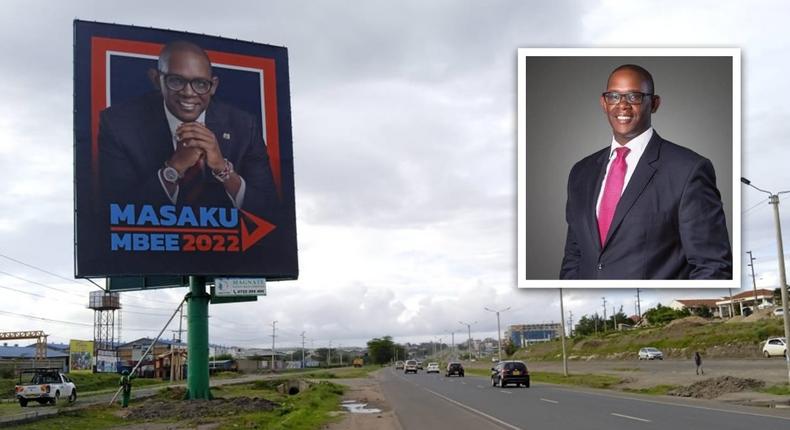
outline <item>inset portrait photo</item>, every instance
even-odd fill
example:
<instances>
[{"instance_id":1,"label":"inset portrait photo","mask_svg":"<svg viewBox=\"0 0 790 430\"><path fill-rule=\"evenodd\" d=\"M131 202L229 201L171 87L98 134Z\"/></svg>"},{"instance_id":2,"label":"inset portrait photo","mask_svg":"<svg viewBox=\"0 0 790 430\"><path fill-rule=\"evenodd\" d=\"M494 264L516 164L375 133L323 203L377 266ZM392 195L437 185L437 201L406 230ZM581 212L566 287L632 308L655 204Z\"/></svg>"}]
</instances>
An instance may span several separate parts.
<instances>
[{"instance_id":1,"label":"inset portrait photo","mask_svg":"<svg viewBox=\"0 0 790 430\"><path fill-rule=\"evenodd\" d=\"M518 50L518 287L523 288L648 288L681 287L740 288L740 249L740 50L729 48L699 49L547 49L531 48Z\"/></svg>"}]
</instances>

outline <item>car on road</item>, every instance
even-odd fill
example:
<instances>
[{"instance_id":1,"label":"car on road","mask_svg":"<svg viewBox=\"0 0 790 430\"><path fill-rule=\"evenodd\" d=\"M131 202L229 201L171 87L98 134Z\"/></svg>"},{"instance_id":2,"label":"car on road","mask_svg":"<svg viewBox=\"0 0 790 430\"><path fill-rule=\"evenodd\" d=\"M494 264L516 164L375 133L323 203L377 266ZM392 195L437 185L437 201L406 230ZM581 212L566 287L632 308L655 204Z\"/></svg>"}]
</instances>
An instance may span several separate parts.
<instances>
[{"instance_id":1,"label":"car on road","mask_svg":"<svg viewBox=\"0 0 790 430\"><path fill-rule=\"evenodd\" d=\"M426 373L440 373L439 366L439 364L435 362L432 362L427 365Z\"/></svg>"},{"instance_id":2,"label":"car on road","mask_svg":"<svg viewBox=\"0 0 790 430\"><path fill-rule=\"evenodd\" d=\"M769 338L765 343L762 350L764 357L768 358L772 356L785 356L787 353L787 343L785 338Z\"/></svg>"},{"instance_id":3,"label":"car on road","mask_svg":"<svg viewBox=\"0 0 790 430\"><path fill-rule=\"evenodd\" d=\"M639 350L638 355L638 360L655 360L653 359L663 360L663 352L653 347L644 347Z\"/></svg>"},{"instance_id":4,"label":"car on road","mask_svg":"<svg viewBox=\"0 0 790 430\"><path fill-rule=\"evenodd\" d=\"M424 368L423 362L421 361L417 361L417 367L419 370L423 370Z\"/></svg>"},{"instance_id":5,"label":"car on road","mask_svg":"<svg viewBox=\"0 0 790 430\"><path fill-rule=\"evenodd\" d=\"M404 369L405 363L402 361L396 361L395 364L395 369L397 370Z\"/></svg>"},{"instance_id":6,"label":"car on road","mask_svg":"<svg viewBox=\"0 0 790 430\"><path fill-rule=\"evenodd\" d=\"M453 375L457 375L464 378L464 368L460 362L451 362L447 364L445 376L448 377Z\"/></svg>"},{"instance_id":7,"label":"car on road","mask_svg":"<svg viewBox=\"0 0 790 430\"><path fill-rule=\"evenodd\" d=\"M34 368L21 371L19 382L15 387L15 396L21 407L26 407L29 401L35 401L42 405L49 403L56 405L61 399L67 399L71 403L76 401L77 395L76 385L67 376L60 372L60 368Z\"/></svg>"},{"instance_id":8,"label":"car on road","mask_svg":"<svg viewBox=\"0 0 790 430\"><path fill-rule=\"evenodd\" d=\"M773 315L776 316L784 316L784 311L782 307L780 307L773 310Z\"/></svg>"},{"instance_id":9,"label":"car on road","mask_svg":"<svg viewBox=\"0 0 790 430\"><path fill-rule=\"evenodd\" d=\"M417 374L418 372L417 360L408 360L405 362L404 373L407 373L406 374L411 372Z\"/></svg>"},{"instance_id":10,"label":"car on road","mask_svg":"<svg viewBox=\"0 0 790 430\"><path fill-rule=\"evenodd\" d=\"M498 386L503 388L510 384L514 384L518 386L522 385L528 388L530 385L530 377L528 369L526 365L523 361L508 360L499 362L495 367L491 368L491 381L492 387Z\"/></svg>"}]
</instances>

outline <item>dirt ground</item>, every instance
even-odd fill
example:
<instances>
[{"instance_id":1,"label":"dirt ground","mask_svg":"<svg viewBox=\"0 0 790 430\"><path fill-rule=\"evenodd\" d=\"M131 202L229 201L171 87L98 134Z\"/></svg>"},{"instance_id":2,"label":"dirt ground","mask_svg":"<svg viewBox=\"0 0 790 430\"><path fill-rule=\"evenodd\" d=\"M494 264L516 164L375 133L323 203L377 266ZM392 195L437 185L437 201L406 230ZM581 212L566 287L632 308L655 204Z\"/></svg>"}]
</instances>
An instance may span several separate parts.
<instances>
[{"instance_id":1,"label":"dirt ground","mask_svg":"<svg viewBox=\"0 0 790 430\"><path fill-rule=\"evenodd\" d=\"M392 408L382 394L376 379L371 376L367 378L351 379L338 379L331 382L344 385L348 388L343 396L343 400L353 400L362 403L368 403L367 407L380 409L381 413L361 414L342 412L337 413L343 416L342 420L324 427L327 430L367 430L371 429L384 430L402 430Z\"/></svg>"}]
</instances>

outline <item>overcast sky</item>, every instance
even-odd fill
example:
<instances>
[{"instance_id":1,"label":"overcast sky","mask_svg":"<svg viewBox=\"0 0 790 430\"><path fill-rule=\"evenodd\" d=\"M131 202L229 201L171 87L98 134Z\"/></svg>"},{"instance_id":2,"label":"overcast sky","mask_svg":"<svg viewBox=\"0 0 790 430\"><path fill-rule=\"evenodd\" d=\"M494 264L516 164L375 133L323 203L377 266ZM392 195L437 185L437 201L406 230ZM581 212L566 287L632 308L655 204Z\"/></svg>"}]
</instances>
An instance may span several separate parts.
<instances>
[{"instance_id":1,"label":"overcast sky","mask_svg":"<svg viewBox=\"0 0 790 430\"><path fill-rule=\"evenodd\" d=\"M483 309L512 307L502 315L502 326L560 320L558 290L520 290L515 289L516 135L516 49L520 47L741 47L743 96L742 170L756 186L774 191L790 190L789 147L790 110L785 102L790 34L786 21L790 7L779 1L764 1L752 8L745 2L699 1L673 8L665 2L569 1L339 1L185 2L169 6L160 1L11 1L4 1L0 22L3 58L0 62L0 155L5 180L0 199L0 331L45 330L51 343L92 338L93 313L87 309L88 293L97 287L73 277L72 97L73 19L187 31L284 46L289 49L300 273L299 281L269 283L269 295L255 303L211 305L210 341L217 344L270 347L272 320L277 320L277 346L297 346L303 330L309 347L364 345L369 338L391 335L399 342L466 337L460 321L473 322L473 337L496 336L496 317ZM743 187L742 214L743 249L755 252L758 287L777 287L776 233L767 196ZM156 335L187 289L123 293L122 341ZM565 290L565 309L575 318L602 310L602 298L633 315L635 290ZM642 290L643 309L678 298L721 297L727 290ZM789 228L790 207L783 206L782 222ZM742 284L752 286L745 263Z\"/></svg>"}]
</instances>

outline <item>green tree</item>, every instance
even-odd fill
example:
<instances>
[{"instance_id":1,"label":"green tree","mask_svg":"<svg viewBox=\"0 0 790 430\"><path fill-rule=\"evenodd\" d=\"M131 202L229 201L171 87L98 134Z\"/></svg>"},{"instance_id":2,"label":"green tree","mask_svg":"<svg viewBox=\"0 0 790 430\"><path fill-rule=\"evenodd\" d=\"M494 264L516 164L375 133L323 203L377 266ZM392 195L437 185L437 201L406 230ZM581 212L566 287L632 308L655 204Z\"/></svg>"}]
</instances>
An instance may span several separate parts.
<instances>
[{"instance_id":1,"label":"green tree","mask_svg":"<svg viewBox=\"0 0 790 430\"><path fill-rule=\"evenodd\" d=\"M593 334L603 330L603 319L597 312L591 316L584 315L577 323L574 329L574 334L577 336L585 336Z\"/></svg>"},{"instance_id":2,"label":"green tree","mask_svg":"<svg viewBox=\"0 0 790 430\"><path fill-rule=\"evenodd\" d=\"M676 319L682 318L692 315L688 309L678 310L663 306L659 303L656 307L648 310L644 315L650 324L664 324Z\"/></svg>"},{"instance_id":3,"label":"green tree","mask_svg":"<svg viewBox=\"0 0 790 430\"><path fill-rule=\"evenodd\" d=\"M403 346L393 342L391 336L383 336L385 337L371 339L367 344L369 357L374 364L386 364L395 359L396 355L399 360L406 360L406 352Z\"/></svg>"},{"instance_id":4,"label":"green tree","mask_svg":"<svg viewBox=\"0 0 790 430\"><path fill-rule=\"evenodd\" d=\"M503 350L507 356L512 356L517 350L518 349L514 343L509 339L505 342L504 341L504 346Z\"/></svg>"}]
</instances>

